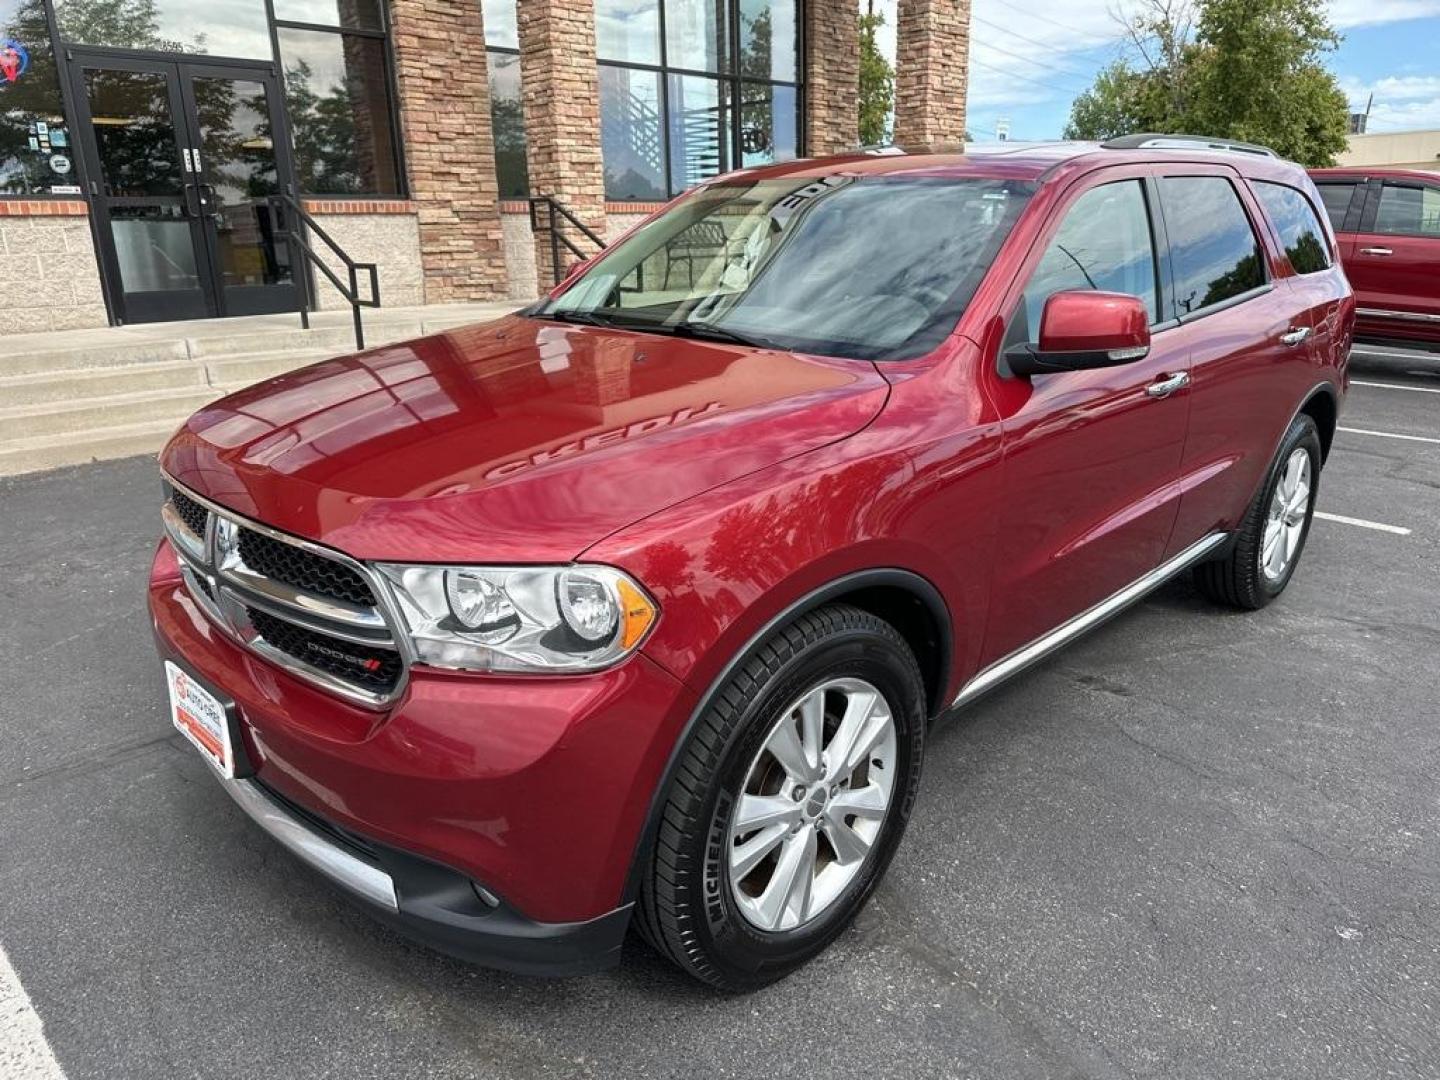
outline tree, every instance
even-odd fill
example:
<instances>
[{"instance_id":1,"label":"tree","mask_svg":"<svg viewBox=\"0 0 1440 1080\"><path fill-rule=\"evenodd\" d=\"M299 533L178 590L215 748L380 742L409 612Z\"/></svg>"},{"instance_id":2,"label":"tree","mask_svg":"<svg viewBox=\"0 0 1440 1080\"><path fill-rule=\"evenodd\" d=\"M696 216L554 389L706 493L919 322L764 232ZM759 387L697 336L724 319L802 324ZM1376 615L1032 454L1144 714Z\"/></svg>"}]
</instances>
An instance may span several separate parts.
<instances>
[{"instance_id":1,"label":"tree","mask_svg":"<svg viewBox=\"0 0 1440 1080\"><path fill-rule=\"evenodd\" d=\"M1097 140L1142 131L1200 134L1260 143L1310 167L1330 165L1347 142L1348 104L1333 75L1323 66L1323 56L1336 48L1340 40L1326 18L1324 0L1194 0L1147 0L1147 7L1125 26L1133 57L1120 60L1101 72L1093 86L1074 101L1065 137Z\"/></svg>"},{"instance_id":2,"label":"tree","mask_svg":"<svg viewBox=\"0 0 1440 1080\"><path fill-rule=\"evenodd\" d=\"M859 137L862 145L879 145L889 141L890 118L894 103L894 68L877 47L876 39L877 31L885 22L884 14L876 11L872 0L866 13L859 16L860 60L858 103Z\"/></svg>"}]
</instances>

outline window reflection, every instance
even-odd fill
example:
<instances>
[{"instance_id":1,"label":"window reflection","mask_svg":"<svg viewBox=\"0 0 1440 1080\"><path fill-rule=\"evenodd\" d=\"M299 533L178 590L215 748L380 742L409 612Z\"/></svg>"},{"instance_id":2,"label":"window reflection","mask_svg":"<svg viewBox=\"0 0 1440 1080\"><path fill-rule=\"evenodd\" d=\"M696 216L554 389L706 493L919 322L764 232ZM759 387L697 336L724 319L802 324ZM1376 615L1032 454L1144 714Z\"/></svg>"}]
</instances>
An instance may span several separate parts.
<instances>
[{"instance_id":1,"label":"window reflection","mask_svg":"<svg viewBox=\"0 0 1440 1080\"><path fill-rule=\"evenodd\" d=\"M1330 257L1319 218L1308 200L1300 191L1282 184L1258 181L1252 186L1282 239L1289 262L1298 274L1314 273L1330 267Z\"/></svg>"},{"instance_id":2,"label":"window reflection","mask_svg":"<svg viewBox=\"0 0 1440 1080\"><path fill-rule=\"evenodd\" d=\"M483 18L486 43L488 47L515 50L519 49L517 22L516 0L483 0Z\"/></svg>"},{"instance_id":3,"label":"window reflection","mask_svg":"<svg viewBox=\"0 0 1440 1080\"><path fill-rule=\"evenodd\" d=\"M500 197L505 198L525 198L529 193L525 134L520 77L520 59L516 54L491 50L487 54L497 178Z\"/></svg>"},{"instance_id":4,"label":"window reflection","mask_svg":"<svg viewBox=\"0 0 1440 1080\"><path fill-rule=\"evenodd\" d=\"M380 0L274 0L274 13L277 20L297 22L351 29L382 30L384 26Z\"/></svg>"},{"instance_id":5,"label":"window reflection","mask_svg":"<svg viewBox=\"0 0 1440 1080\"><path fill-rule=\"evenodd\" d=\"M728 156L730 115L729 85L718 80L694 76L670 75L669 80L669 134L671 158L671 190L683 190L732 167Z\"/></svg>"},{"instance_id":6,"label":"window reflection","mask_svg":"<svg viewBox=\"0 0 1440 1080\"><path fill-rule=\"evenodd\" d=\"M94 0L55 0L56 16L62 39L78 44L271 60L272 50L264 0L154 0L132 3L101 2Z\"/></svg>"},{"instance_id":7,"label":"window reflection","mask_svg":"<svg viewBox=\"0 0 1440 1080\"><path fill-rule=\"evenodd\" d=\"M309 194L395 194L400 190L382 40L378 38L286 27L278 30L298 177L303 191Z\"/></svg>"},{"instance_id":8,"label":"window reflection","mask_svg":"<svg viewBox=\"0 0 1440 1080\"><path fill-rule=\"evenodd\" d=\"M1175 281L1175 299L1179 315L1190 314L1263 285L1266 281L1259 245L1245 212L1231 183L1220 176L1161 177L1160 185Z\"/></svg>"},{"instance_id":9,"label":"window reflection","mask_svg":"<svg viewBox=\"0 0 1440 1080\"><path fill-rule=\"evenodd\" d=\"M602 148L606 197L611 199L656 200L667 196L664 169L664 148L660 119L659 75L651 72L602 65L599 74Z\"/></svg>"},{"instance_id":10,"label":"window reflection","mask_svg":"<svg viewBox=\"0 0 1440 1080\"><path fill-rule=\"evenodd\" d=\"M747 77L793 83L796 76L796 0L739 0L740 43L740 71Z\"/></svg>"},{"instance_id":11,"label":"window reflection","mask_svg":"<svg viewBox=\"0 0 1440 1080\"><path fill-rule=\"evenodd\" d=\"M660 64L659 0L596 0L595 7L597 56L604 60L656 65Z\"/></svg>"},{"instance_id":12,"label":"window reflection","mask_svg":"<svg viewBox=\"0 0 1440 1080\"><path fill-rule=\"evenodd\" d=\"M95 141L107 196L132 197L180 195L183 188L176 133L170 107L169 84L165 75L157 72L137 72L86 69L85 82Z\"/></svg>"},{"instance_id":13,"label":"window reflection","mask_svg":"<svg viewBox=\"0 0 1440 1080\"><path fill-rule=\"evenodd\" d=\"M669 67L711 72L728 71L729 0L669 0L665 7L667 63Z\"/></svg>"},{"instance_id":14,"label":"window reflection","mask_svg":"<svg viewBox=\"0 0 1440 1080\"><path fill-rule=\"evenodd\" d=\"M0 194L48 193L52 186L69 187L76 184L72 148L61 105L55 62L41 0L0 0Z\"/></svg>"}]
</instances>

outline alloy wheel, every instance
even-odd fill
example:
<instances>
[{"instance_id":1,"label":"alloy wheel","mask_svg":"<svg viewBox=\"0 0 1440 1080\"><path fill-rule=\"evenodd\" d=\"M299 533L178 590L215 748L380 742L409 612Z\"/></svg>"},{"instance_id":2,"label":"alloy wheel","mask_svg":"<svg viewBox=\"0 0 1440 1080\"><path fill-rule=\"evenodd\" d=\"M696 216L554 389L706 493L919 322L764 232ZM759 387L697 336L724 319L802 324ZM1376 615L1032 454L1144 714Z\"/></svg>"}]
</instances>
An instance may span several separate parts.
<instances>
[{"instance_id":1,"label":"alloy wheel","mask_svg":"<svg viewBox=\"0 0 1440 1080\"><path fill-rule=\"evenodd\" d=\"M890 705L875 686L857 678L836 678L811 688L779 715L749 767L729 828L728 857L732 895L745 919L756 928L769 932L791 930L814 920L831 907L859 873L878 836L891 802L897 766L897 733Z\"/></svg>"},{"instance_id":2,"label":"alloy wheel","mask_svg":"<svg viewBox=\"0 0 1440 1080\"><path fill-rule=\"evenodd\" d=\"M1304 533L1312 490L1312 469L1310 455L1304 447L1296 447L1288 457L1279 481L1276 485L1267 515L1260 558L1262 570L1267 580L1273 583L1282 580L1294 559Z\"/></svg>"}]
</instances>

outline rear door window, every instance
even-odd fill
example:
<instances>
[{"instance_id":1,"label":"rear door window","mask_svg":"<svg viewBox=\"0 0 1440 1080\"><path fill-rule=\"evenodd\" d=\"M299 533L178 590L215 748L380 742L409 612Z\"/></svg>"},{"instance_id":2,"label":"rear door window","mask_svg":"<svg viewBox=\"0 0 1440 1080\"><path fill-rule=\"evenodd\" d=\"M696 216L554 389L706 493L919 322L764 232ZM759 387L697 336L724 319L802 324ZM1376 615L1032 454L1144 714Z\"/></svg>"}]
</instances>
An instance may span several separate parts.
<instances>
[{"instance_id":1,"label":"rear door window","mask_svg":"<svg viewBox=\"0 0 1440 1080\"><path fill-rule=\"evenodd\" d=\"M1226 178L1215 176L1178 176L1160 178L1159 185L1170 247L1177 314L1183 318L1261 287L1267 282L1260 245L1234 186Z\"/></svg>"},{"instance_id":2,"label":"rear door window","mask_svg":"<svg viewBox=\"0 0 1440 1080\"><path fill-rule=\"evenodd\" d=\"M1359 183L1337 183L1328 182L1317 185L1325 210L1334 230L1338 233L1344 231L1345 220L1353 195Z\"/></svg>"},{"instance_id":3,"label":"rear door window","mask_svg":"<svg viewBox=\"0 0 1440 1080\"><path fill-rule=\"evenodd\" d=\"M1254 191L1280 237L1291 265L1298 274L1309 274L1328 269L1332 264L1322 226L1311 203L1301 191L1283 184L1268 182L1255 182Z\"/></svg>"},{"instance_id":4,"label":"rear door window","mask_svg":"<svg viewBox=\"0 0 1440 1080\"><path fill-rule=\"evenodd\" d=\"M1141 180L1127 180L1099 186L1081 195L1068 211L1045 251L1025 291L1026 340L1034 339L1046 299L1056 292L1076 290L1101 290L1135 295L1147 303L1152 323L1159 321L1155 249Z\"/></svg>"},{"instance_id":5,"label":"rear door window","mask_svg":"<svg viewBox=\"0 0 1440 1080\"><path fill-rule=\"evenodd\" d=\"M1409 235L1440 238L1440 188L1416 185L1403 185L1386 181L1381 189L1374 229L1375 234Z\"/></svg>"}]
</instances>

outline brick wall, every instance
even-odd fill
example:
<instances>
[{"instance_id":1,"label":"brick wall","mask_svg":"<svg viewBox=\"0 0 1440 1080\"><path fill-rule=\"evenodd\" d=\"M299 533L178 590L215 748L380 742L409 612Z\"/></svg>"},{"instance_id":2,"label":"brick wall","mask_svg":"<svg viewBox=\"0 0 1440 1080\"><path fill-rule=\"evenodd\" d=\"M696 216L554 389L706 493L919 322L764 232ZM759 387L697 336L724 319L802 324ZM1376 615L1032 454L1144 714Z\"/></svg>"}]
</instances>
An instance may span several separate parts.
<instances>
[{"instance_id":1,"label":"brick wall","mask_svg":"<svg viewBox=\"0 0 1440 1080\"><path fill-rule=\"evenodd\" d=\"M606 231L598 81L594 21L594 0L521 0L517 12L528 173L531 193L556 197L595 233L604 236ZM552 279L550 245L542 229L535 238L537 282L544 289Z\"/></svg>"},{"instance_id":2,"label":"brick wall","mask_svg":"<svg viewBox=\"0 0 1440 1080\"><path fill-rule=\"evenodd\" d=\"M107 326L108 321L101 289L99 269L84 201L0 199L0 333L22 333Z\"/></svg>"},{"instance_id":3,"label":"brick wall","mask_svg":"<svg viewBox=\"0 0 1440 1080\"><path fill-rule=\"evenodd\" d=\"M897 35L895 143L906 147L933 148L964 142L971 0L899 0Z\"/></svg>"},{"instance_id":4,"label":"brick wall","mask_svg":"<svg viewBox=\"0 0 1440 1080\"><path fill-rule=\"evenodd\" d=\"M854 150L859 143L857 106L860 53L856 4L842 0L810 0L807 6L805 31L807 84L806 89L806 125L808 136L807 153L812 156L822 156Z\"/></svg>"},{"instance_id":5,"label":"brick wall","mask_svg":"<svg viewBox=\"0 0 1440 1080\"><path fill-rule=\"evenodd\" d=\"M508 292L498 201L483 27L479 0L392 0L391 12L402 134L407 159L411 196L417 211L426 303L503 299Z\"/></svg>"}]
</instances>

